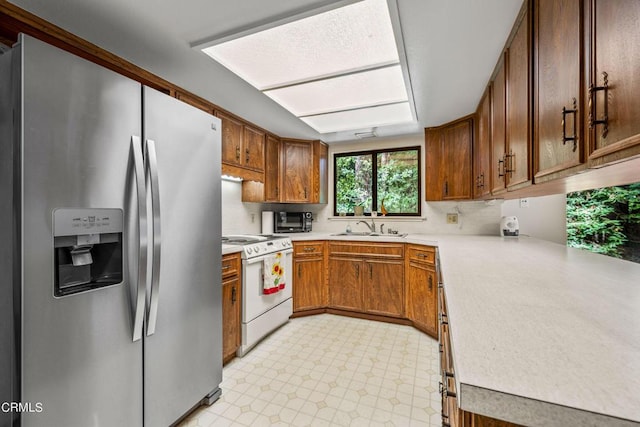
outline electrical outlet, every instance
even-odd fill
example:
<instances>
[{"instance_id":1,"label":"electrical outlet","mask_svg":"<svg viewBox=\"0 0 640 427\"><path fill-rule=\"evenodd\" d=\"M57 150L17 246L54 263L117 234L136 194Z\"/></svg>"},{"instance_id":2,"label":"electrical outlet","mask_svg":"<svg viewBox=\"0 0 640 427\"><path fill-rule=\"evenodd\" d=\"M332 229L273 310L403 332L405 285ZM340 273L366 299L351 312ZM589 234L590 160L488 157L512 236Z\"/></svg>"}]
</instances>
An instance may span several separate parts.
<instances>
[{"instance_id":1,"label":"electrical outlet","mask_svg":"<svg viewBox=\"0 0 640 427\"><path fill-rule=\"evenodd\" d=\"M519 200L519 204L520 208L528 208L529 206L529 199L527 198L522 198Z\"/></svg>"},{"instance_id":2,"label":"electrical outlet","mask_svg":"<svg viewBox=\"0 0 640 427\"><path fill-rule=\"evenodd\" d=\"M457 224L458 222L458 214L456 213L447 213L447 224Z\"/></svg>"}]
</instances>

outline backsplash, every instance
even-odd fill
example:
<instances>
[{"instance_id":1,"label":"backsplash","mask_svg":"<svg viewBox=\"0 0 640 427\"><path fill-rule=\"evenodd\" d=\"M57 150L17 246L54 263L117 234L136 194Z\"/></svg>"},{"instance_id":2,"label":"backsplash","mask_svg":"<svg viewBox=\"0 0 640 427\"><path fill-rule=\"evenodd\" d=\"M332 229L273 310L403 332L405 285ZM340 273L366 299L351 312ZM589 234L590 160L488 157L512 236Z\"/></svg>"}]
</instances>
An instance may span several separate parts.
<instances>
[{"instance_id":1,"label":"backsplash","mask_svg":"<svg viewBox=\"0 0 640 427\"><path fill-rule=\"evenodd\" d=\"M379 216L374 219L377 224L384 224L386 229L391 228L402 233L441 234L469 234L492 235L498 234L498 228L501 215L501 201L494 201L488 202L480 201L478 202L433 202L429 203L423 202L422 213L422 219L383 217ZM330 206L324 206L316 211L310 210L315 213L313 231L326 232L341 232L350 224L353 231L366 231L366 226L362 224L356 224L357 220L363 219L370 222L371 217L361 218L333 217ZM458 224L446 224L447 213L458 213Z\"/></svg>"},{"instance_id":2,"label":"backsplash","mask_svg":"<svg viewBox=\"0 0 640 427\"><path fill-rule=\"evenodd\" d=\"M265 210L261 204L255 203L243 203L241 200L242 190L242 186L240 182L235 182L222 180L222 190L221 194L222 200L222 235L237 234L257 234L261 232L261 211Z\"/></svg>"}]
</instances>

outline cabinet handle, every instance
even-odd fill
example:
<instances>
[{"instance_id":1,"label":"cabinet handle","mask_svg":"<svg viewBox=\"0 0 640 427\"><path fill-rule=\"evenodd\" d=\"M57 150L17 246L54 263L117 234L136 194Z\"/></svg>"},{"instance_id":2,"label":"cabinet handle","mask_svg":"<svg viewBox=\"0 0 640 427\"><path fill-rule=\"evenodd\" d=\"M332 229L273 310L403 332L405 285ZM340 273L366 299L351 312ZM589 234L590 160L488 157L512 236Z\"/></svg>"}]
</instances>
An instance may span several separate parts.
<instances>
[{"instance_id":1,"label":"cabinet handle","mask_svg":"<svg viewBox=\"0 0 640 427\"><path fill-rule=\"evenodd\" d=\"M605 72L602 73L603 81L603 86L594 86L594 84L590 84L588 92L589 124L589 129L593 129L595 125L603 125L602 134L602 138L606 138L608 131L608 74ZM604 91L604 110L602 119L597 119L597 91Z\"/></svg>"},{"instance_id":2,"label":"cabinet handle","mask_svg":"<svg viewBox=\"0 0 640 427\"><path fill-rule=\"evenodd\" d=\"M445 313L441 313L440 316L440 321L441 325L448 325L448 319L446 314Z\"/></svg>"},{"instance_id":3,"label":"cabinet handle","mask_svg":"<svg viewBox=\"0 0 640 427\"><path fill-rule=\"evenodd\" d=\"M563 145L565 145L567 141L573 141L573 152L575 152L577 148L577 133L576 129L577 113L577 103L576 98L573 98L573 109L566 109L563 105L562 112L562 137ZM566 136L566 114L573 114L573 136Z\"/></svg>"},{"instance_id":4,"label":"cabinet handle","mask_svg":"<svg viewBox=\"0 0 640 427\"><path fill-rule=\"evenodd\" d=\"M307 199L307 187L304 187L304 199Z\"/></svg>"},{"instance_id":5,"label":"cabinet handle","mask_svg":"<svg viewBox=\"0 0 640 427\"><path fill-rule=\"evenodd\" d=\"M299 264L298 265L298 278L302 277L301 276L301 266L303 265Z\"/></svg>"},{"instance_id":6,"label":"cabinet handle","mask_svg":"<svg viewBox=\"0 0 640 427\"><path fill-rule=\"evenodd\" d=\"M425 257L425 254L423 253L418 253L417 256L422 259L426 258Z\"/></svg>"},{"instance_id":7,"label":"cabinet handle","mask_svg":"<svg viewBox=\"0 0 640 427\"><path fill-rule=\"evenodd\" d=\"M222 270L227 270L232 266L228 265L223 265L222 268Z\"/></svg>"},{"instance_id":8,"label":"cabinet handle","mask_svg":"<svg viewBox=\"0 0 640 427\"><path fill-rule=\"evenodd\" d=\"M481 181L480 188L484 188L485 186L484 172L482 172L480 176L481 177Z\"/></svg>"},{"instance_id":9,"label":"cabinet handle","mask_svg":"<svg viewBox=\"0 0 640 427\"><path fill-rule=\"evenodd\" d=\"M304 251L311 252L315 250L315 248L311 247L306 247L305 246Z\"/></svg>"},{"instance_id":10,"label":"cabinet handle","mask_svg":"<svg viewBox=\"0 0 640 427\"><path fill-rule=\"evenodd\" d=\"M359 278L359 274L360 266L359 264L355 264L356 274L356 278Z\"/></svg>"},{"instance_id":11,"label":"cabinet handle","mask_svg":"<svg viewBox=\"0 0 640 427\"><path fill-rule=\"evenodd\" d=\"M448 181L445 181L444 186L444 195L447 196L448 196Z\"/></svg>"},{"instance_id":12,"label":"cabinet handle","mask_svg":"<svg viewBox=\"0 0 640 427\"><path fill-rule=\"evenodd\" d=\"M502 169L504 170L504 161L503 159L499 159L498 162L498 177L504 177L505 175L505 173L501 172L501 164L503 167Z\"/></svg>"},{"instance_id":13,"label":"cabinet handle","mask_svg":"<svg viewBox=\"0 0 640 427\"><path fill-rule=\"evenodd\" d=\"M506 154L505 152L505 174L509 173L511 177L515 171L515 168L513 164L513 160L517 154L510 151L510 153ZM508 159L508 164L506 160L506 159Z\"/></svg>"},{"instance_id":14,"label":"cabinet handle","mask_svg":"<svg viewBox=\"0 0 640 427\"><path fill-rule=\"evenodd\" d=\"M249 157L250 152L249 148L246 148L245 151L245 162L248 163L249 163L250 155Z\"/></svg>"},{"instance_id":15,"label":"cabinet handle","mask_svg":"<svg viewBox=\"0 0 640 427\"><path fill-rule=\"evenodd\" d=\"M231 299L232 303L235 303L237 298L236 296L237 292L236 293L236 288L235 285L232 289L232 295Z\"/></svg>"},{"instance_id":16,"label":"cabinet handle","mask_svg":"<svg viewBox=\"0 0 640 427\"><path fill-rule=\"evenodd\" d=\"M368 264L369 270L369 276L371 280L372 278L372 264L370 263Z\"/></svg>"},{"instance_id":17,"label":"cabinet handle","mask_svg":"<svg viewBox=\"0 0 640 427\"><path fill-rule=\"evenodd\" d=\"M431 292L433 289L433 277L431 276L429 276L428 281L429 291Z\"/></svg>"},{"instance_id":18,"label":"cabinet handle","mask_svg":"<svg viewBox=\"0 0 640 427\"><path fill-rule=\"evenodd\" d=\"M240 162L240 147L238 146L236 146L236 161Z\"/></svg>"}]
</instances>

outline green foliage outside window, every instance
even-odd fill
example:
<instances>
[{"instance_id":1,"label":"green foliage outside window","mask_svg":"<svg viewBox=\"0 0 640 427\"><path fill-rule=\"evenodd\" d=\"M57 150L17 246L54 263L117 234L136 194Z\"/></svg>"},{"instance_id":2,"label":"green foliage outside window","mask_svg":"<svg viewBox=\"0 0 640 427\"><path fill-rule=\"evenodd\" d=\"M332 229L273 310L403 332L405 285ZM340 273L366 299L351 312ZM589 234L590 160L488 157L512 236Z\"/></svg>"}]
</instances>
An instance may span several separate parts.
<instances>
[{"instance_id":1,"label":"green foliage outside window","mask_svg":"<svg viewBox=\"0 0 640 427\"><path fill-rule=\"evenodd\" d=\"M640 262L640 182L624 186L603 188L571 193L567 194L567 246L585 249L611 256L630 260L636 262Z\"/></svg>"},{"instance_id":2,"label":"green foliage outside window","mask_svg":"<svg viewBox=\"0 0 640 427\"><path fill-rule=\"evenodd\" d=\"M389 215L420 215L420 151L418 146L406 149L396 150L373 151L360 153L336 154L335 159L335 199L334 214L344 213L348 215L353 215L355 206L363 206L366 214L370 214L372 210L382 212L382 202Z\"/></svg>"}]
</instances>

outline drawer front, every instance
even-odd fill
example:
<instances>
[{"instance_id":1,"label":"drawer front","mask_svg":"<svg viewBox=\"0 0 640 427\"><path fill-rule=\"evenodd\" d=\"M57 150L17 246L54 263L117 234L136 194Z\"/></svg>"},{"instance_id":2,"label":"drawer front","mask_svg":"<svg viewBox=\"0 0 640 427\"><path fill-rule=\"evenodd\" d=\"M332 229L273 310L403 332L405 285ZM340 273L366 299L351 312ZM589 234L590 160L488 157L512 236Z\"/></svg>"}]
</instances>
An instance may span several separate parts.
<instances>
[{"instance_id":1,"label":"drawer front","mask_svg":"<svg viewBox=\"0 0 640 427\"><path fill-rule=\"evenodd\" d=\"M408 245L407 250L407 256L410 261L421 262L435 265L435 260L436 252L434 247L426 246L420 246Z\"/></svg>"},{"instance_id":2,"label":"drawer front","mask_svg":"<svg viewBox=\"0 0 640 427\"><path fill-rule=\"evenodd\" d=\"M324 253L325 243L320 241L310 241L306 242L293 242L294 253L294 257L316 257L323 256Z\"/></svg>"},{"instance_id":3,"label":"drawer front","mask_svg":"<svg viewBox=\"0 0 640 427\"><path fill-rule=\"evenodd\" d=\"M385 258L402 259L404 256L404 244L369 242L344 242L346 243L331 242L329 245L329 255L370 257Z\"/></svg>"},{"instance_id":4,"label":"drawer front","mask_svg":"<svg viewBox=\"0 0 640 427\"><path fill-rule=\"evenodd\" d=\"M236 254L230 254L222 256L222 277L226 278L239 275L241 261L240 258L240 253Z\"/></svg>"}]
</instances>

